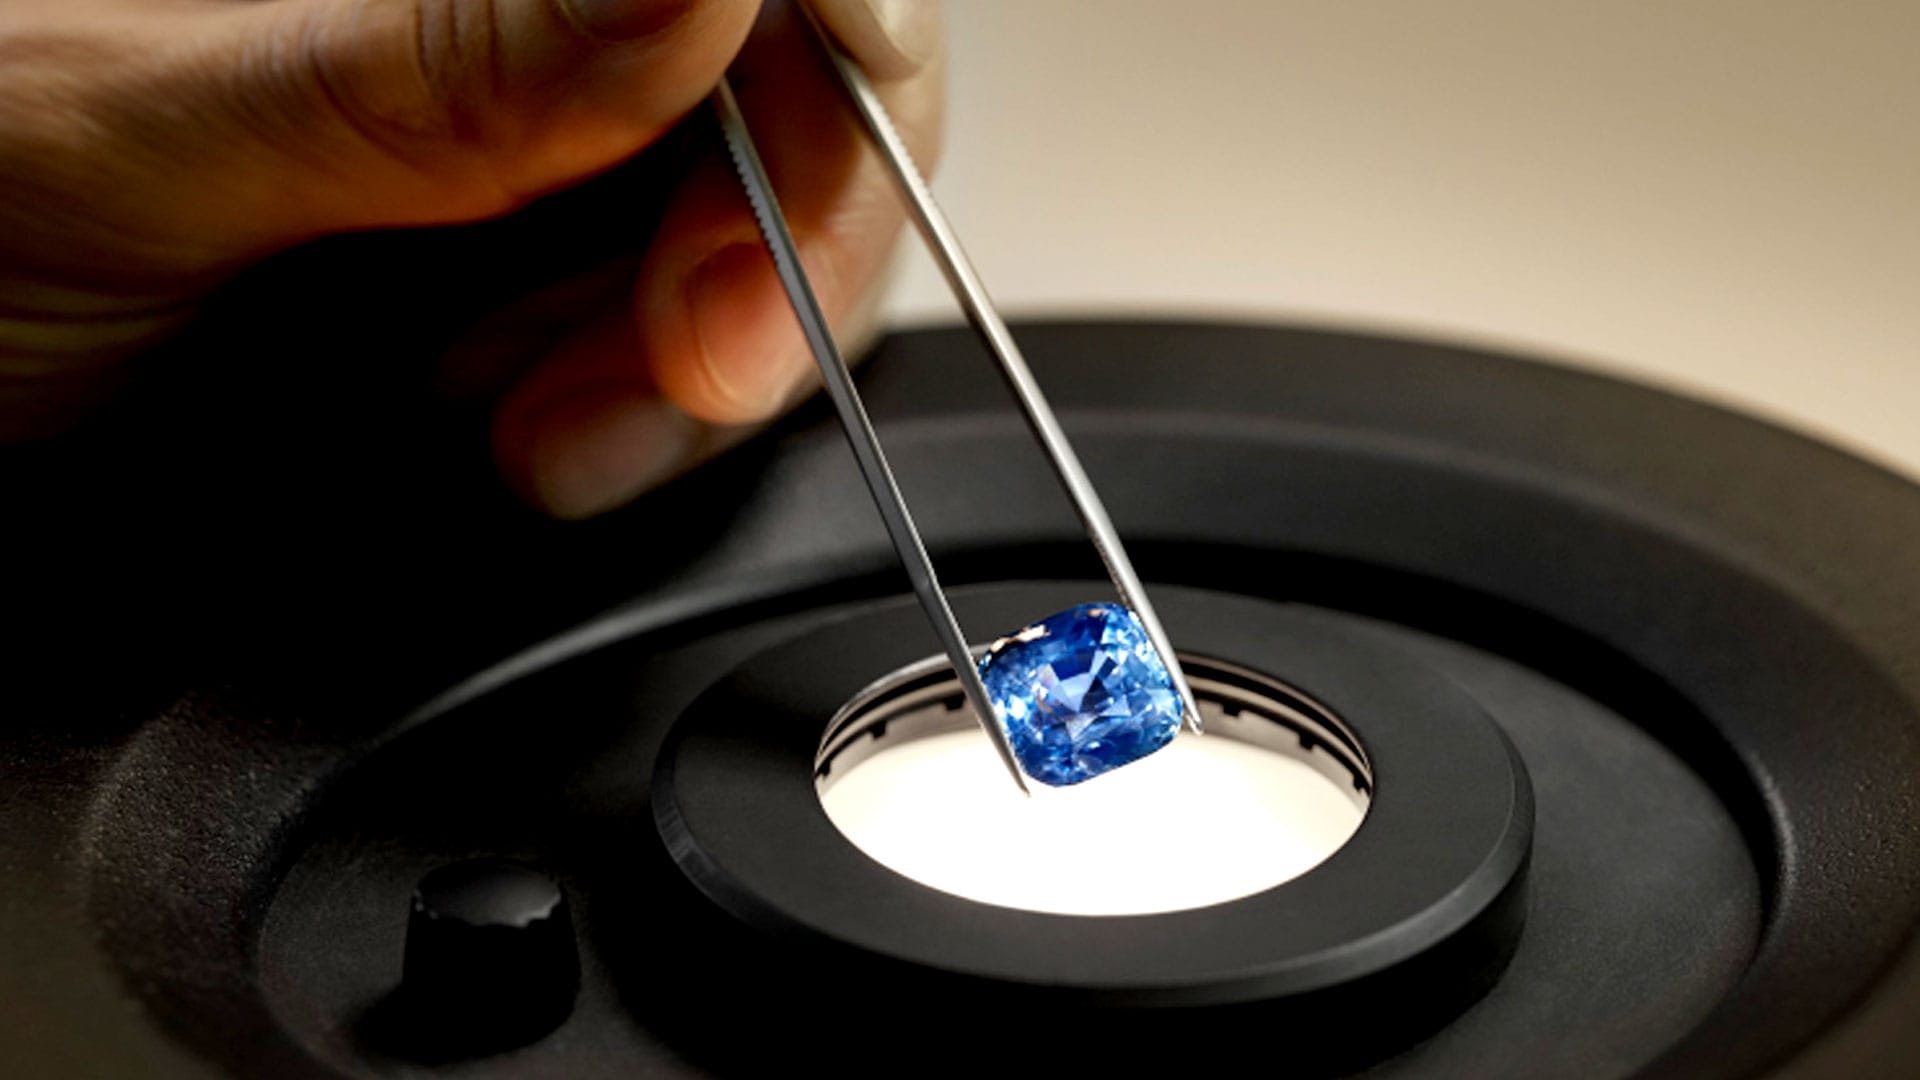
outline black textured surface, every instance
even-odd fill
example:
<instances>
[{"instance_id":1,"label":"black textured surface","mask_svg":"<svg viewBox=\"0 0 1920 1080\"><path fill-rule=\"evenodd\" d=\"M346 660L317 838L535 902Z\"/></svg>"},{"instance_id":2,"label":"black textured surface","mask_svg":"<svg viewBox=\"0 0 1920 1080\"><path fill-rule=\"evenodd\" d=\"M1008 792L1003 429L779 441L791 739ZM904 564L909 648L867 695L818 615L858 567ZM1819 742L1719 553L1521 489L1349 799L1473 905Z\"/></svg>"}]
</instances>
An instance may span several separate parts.
<instances>
[{"instance_id":1,"label":"black textured surface","mask_svg":"<svg viewBox=\"0 0 1920 1080\"><path fill-rule=\"evenodd\" d=\"M890 554L837 435L817 412L622 514L583 527L536 524L435 476L444 458L396 415L365 418L348 455L328 445L352 399L341 395L302 421L276 414L235 461L223 417L186 410L133 439L75 443L4 463L31 578L3 615L11 638L1 785L0 1042L19 1071L38 1076L306 1075L435 1067L364 1059L341 1020L342 987L397 983L399 925L391 907L432 864L477 853L541 858L581 892L583 989L574 1017L534 1047L461 1067L496 1076L538 1061L570 1076L726 1070L734 1058L667 1020L661 1002L699 990L685 950L648 949L654 899L605 860L650 830L642 782L659 729L732 660L690 659L716 634L736 660L824 606L898 591ZM1459 1076L1475 1052L1535 1076L1898 1076L1916 1056L1920 917L1920 498L1908 482L1763 424L1632 386L1470 351L1304 330L1117 324L1024 328L1021 337L1146 578L1334 608L1394 625L1458 661L1526 757L1539 800L1533 910L1509 971L1478 1005L1383 1070ZM865 376L893 462L949 581L1092 576L1096 571L1033 449L964 334L896 338ZM356 800L377 804L379 770L414 740L432 744L446 784L509 761L529 800L575 805L590 791L632 812L591 815L556 841L503 809L347 830ZM514 737L557 718L514 679L617 640L621 668L566 692L601 751L592 770ZM410 704L556 631L583 628L492 670L408 721ZM590 665L554 670L546 690L592 677ZM100 559L94 539L139 538ZM761 1054L815 1049L765 1040ZM978 512L987 477L997 513ZM1660 831L1661 806L1687 827Z\"/></svg>"}]
</instances>

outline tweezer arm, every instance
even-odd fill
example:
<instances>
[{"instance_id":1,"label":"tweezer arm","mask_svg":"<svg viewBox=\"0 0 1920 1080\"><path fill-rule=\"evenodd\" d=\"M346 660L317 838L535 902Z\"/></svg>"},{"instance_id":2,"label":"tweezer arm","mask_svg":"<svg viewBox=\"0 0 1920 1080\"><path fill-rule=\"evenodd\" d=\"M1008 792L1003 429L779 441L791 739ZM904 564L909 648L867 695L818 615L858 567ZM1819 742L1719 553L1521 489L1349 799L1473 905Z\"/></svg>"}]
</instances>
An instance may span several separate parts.
<instances>
[{"instance_id":1,"label":"tweezer arm","mask_svg":"<svg viewBox=\"0 0 1920 1080\"><path fill-rule=\"evenodd\" d=\"M996 359L1002 373L1097 550L1122 601L1138 616L1165 669L1171 674L1192 732L1201 733L1201 713L1178 659L1104 507L1005 324L992 303L982 283L865 74L807 12L806 18L839 76L858 115L904 195L918 229L970 321Z\"/></svg>"},{"instance_id":2,"label":"tweezer arm","mask_svg":"<svg viewBox=\"0 0 1920 1080\"><path fill-rule=\"evenodd\" d=\"M780 278L822 375L867 485L911 581L914 592L937 633L979 723L985 729L1015 784L1029 794L1006 733L1001 727L965 637L940 586L934 566L914 524L871 423L798 258L797 249L728 80L722 79L711 101L727 145Z\"/></svg>"}]
</instances>

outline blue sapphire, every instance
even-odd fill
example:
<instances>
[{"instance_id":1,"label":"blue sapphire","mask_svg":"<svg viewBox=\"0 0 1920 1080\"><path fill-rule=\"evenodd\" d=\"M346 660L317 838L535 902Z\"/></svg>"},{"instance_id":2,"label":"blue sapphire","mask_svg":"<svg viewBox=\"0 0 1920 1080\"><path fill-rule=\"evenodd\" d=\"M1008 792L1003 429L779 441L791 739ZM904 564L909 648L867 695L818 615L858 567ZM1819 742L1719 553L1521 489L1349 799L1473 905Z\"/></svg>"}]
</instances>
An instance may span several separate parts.
<instances>
[{"instance_id":1,"label":"blue sapphire","mask_svg":"<svg viewBox=\"0 0 1920 1080\"><path fill-rule=\"evenodd\" d=\"M1022 769L1036 781L1052 786L1076 784L1155 752L1174 738L1182 718L1182 706L1171 677L1132 610L1116 603L1093 603L1062 611L994 644L979 665L980 674Z\"/></svg>"}]
</instances>

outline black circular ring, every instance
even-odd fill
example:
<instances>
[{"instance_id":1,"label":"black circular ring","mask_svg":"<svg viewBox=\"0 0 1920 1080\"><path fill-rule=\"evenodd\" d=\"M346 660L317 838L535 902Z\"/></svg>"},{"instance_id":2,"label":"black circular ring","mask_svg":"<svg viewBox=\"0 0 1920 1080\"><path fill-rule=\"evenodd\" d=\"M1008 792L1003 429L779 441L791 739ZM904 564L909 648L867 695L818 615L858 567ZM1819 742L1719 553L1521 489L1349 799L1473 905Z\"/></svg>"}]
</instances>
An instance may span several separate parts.
<instances>
[{"instance_id":1,"label":"black circular ring","mask_svg":"<svg viewBox=\"0 0 1920 1080\"><path fill-rule=\"evenodd\" d=\"M965 981L1011 986L1091 1004L1182 1006L1302 999L1330 991L1444 999L1444 985L1489 985L1517 940L1533 817L1532 792L1523 766L1502 732L1463 690L1404 654L1305 611L1213 593L1157 590L1156 605L1181 648L1281 677L1328 707L1358 734L1374 767L1375 793L1368 815L1348 843L1307 874L1260 893L1207 907L1150 915L1083 917L1038 913L976 903L923 886L875 862L849 842L828 819L814 790L814 759L827 719L876 676L925 654L929 638L917 608L891 603L755 655L709 689L679 719L658 762L652 797L656 822L674 861L705 897L753 928ZM958 606L969 625L1018 625L1017 588L968 596Z\"/></svg>"}]
</instances>

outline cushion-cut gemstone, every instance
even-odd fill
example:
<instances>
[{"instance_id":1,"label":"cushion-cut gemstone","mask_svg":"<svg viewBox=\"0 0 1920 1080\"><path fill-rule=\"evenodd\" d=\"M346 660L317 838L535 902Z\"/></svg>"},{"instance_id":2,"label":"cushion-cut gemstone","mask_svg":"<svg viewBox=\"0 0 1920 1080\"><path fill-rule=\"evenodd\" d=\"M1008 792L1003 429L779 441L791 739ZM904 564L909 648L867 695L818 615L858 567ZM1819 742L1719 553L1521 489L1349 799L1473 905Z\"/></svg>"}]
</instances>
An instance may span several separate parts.
<instances>
[{"instance_id":1,"label":"cushion-cut gemstone","mask_svg":"<svg viewBox=\"0 0 1920 1080\"><path fill-rule=\"evenodd\" d=\"M1023 771L1036 780L1055 787L1078 783L1154 752L1173 739L1182 720L1182 707L1172 679L1133 612L1119 603L1093 603L1062 611L996 643L978 665L983 681Z\"/></svg>"}]
</instances>

